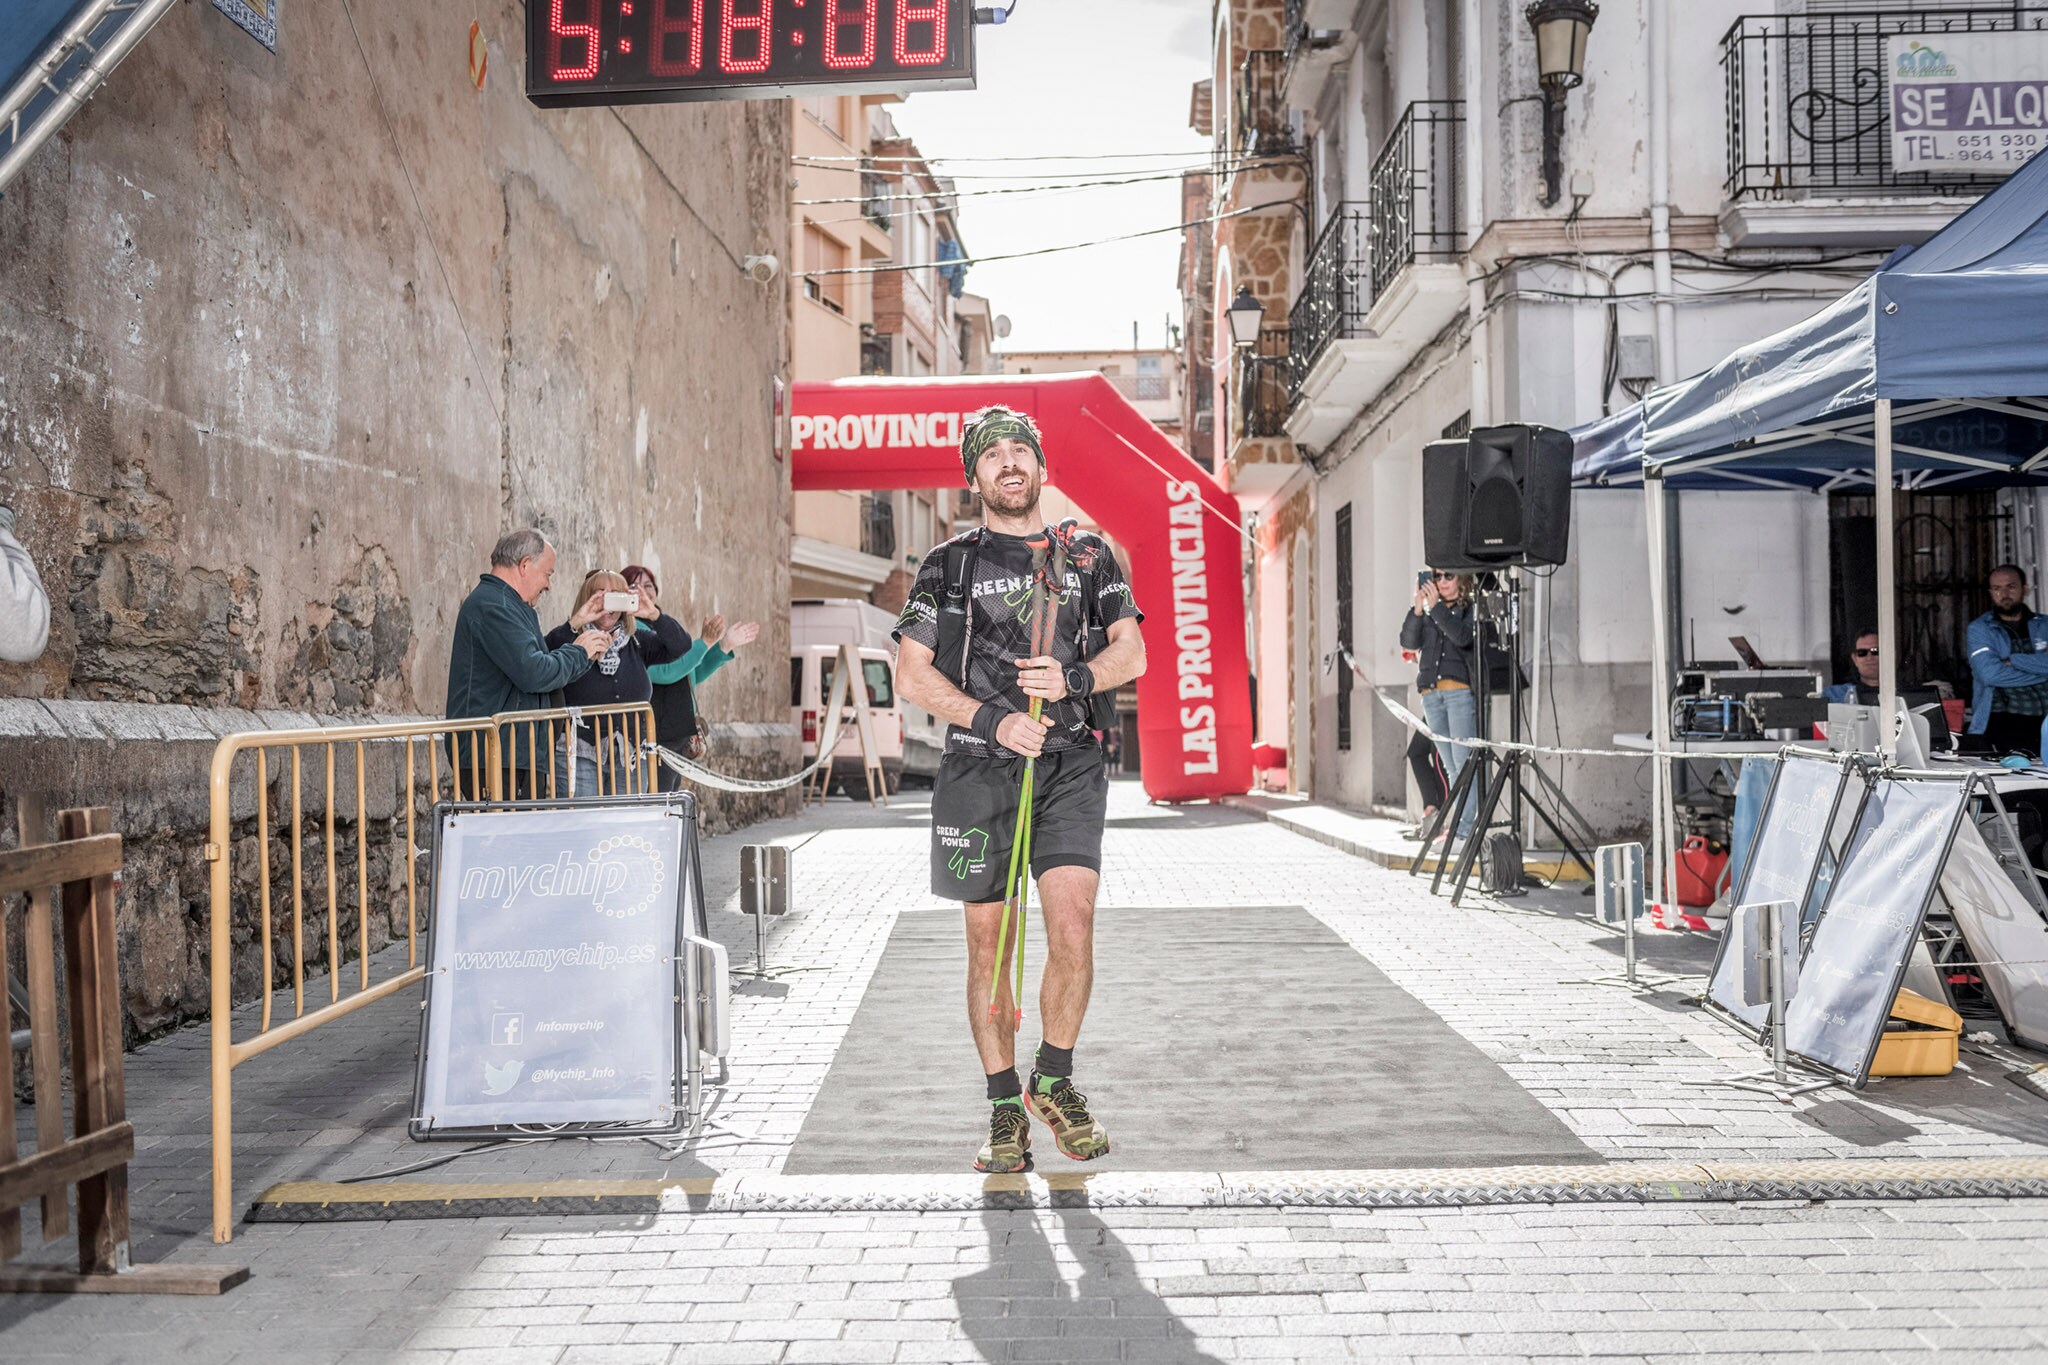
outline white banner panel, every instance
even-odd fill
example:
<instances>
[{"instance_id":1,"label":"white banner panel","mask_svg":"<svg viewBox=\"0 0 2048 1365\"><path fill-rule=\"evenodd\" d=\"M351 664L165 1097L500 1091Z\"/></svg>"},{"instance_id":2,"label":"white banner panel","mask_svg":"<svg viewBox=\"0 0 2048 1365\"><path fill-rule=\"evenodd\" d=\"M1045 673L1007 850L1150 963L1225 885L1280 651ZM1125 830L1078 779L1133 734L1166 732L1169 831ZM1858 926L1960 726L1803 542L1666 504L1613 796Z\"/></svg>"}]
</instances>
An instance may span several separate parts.
<instances>
[{"instance_id":1,"label":"white banner panel","mask_svg":"<svg viewBox=\"0 0 2048 1365\"><path fill-rule=\"evenodd\" d=\"M441 824L416 1137L438 1130L549 1124L626 1123L661 1125L675 1121L678 1060L677 950L686 867L682 810L632 804L628 806L446 813Z\"/></svg>"},{"instance_id":2,"label":"white banner panel","mask_svg":"<svg viewBox=\"0 0 2048 1365\"><path fill-rule=\"evenodd\" d=\"M1885 44L1893 166L1896 171L2003 175L2011 172L2048 144L2048 31L1894 34Z\"/></svg>"}]
</instances>

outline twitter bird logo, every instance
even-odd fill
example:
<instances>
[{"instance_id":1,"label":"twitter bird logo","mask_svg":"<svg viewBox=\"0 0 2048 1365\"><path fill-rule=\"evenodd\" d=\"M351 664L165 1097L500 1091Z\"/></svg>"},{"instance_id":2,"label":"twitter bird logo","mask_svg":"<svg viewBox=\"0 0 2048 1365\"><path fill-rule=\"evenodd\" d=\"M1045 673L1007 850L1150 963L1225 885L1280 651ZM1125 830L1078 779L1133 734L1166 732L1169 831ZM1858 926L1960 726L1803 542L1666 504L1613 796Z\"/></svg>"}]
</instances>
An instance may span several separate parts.
<instances>
[{"instance_id":1,"label":"twitter bird logo","mask_svg":"<svg viewBox=\"0 0 2048 1365\"><path fill-rule=\"evenodd\" d=\"M485 1079L484 1086L487 1095L498 1096L507 1093L518 1081L524 1062L516 1058L496 1066L488 1062L484 1064Z\"/></svg>"}]
</instances>

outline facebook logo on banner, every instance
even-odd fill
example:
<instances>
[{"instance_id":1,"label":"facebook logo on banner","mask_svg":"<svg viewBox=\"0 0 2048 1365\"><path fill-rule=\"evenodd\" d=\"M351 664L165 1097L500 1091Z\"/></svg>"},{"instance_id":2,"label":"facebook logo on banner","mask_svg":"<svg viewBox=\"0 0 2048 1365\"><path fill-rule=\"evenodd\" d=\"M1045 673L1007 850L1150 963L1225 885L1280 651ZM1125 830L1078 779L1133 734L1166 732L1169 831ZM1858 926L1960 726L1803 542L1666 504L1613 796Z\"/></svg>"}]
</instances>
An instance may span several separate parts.
<instances>
[{"instance_id":1,"label":"facebook logo on banner","mask_svg":"<svg viewBox=\"0 0 2048 1365\"><path fill-rule=\"evenodd\" d=\"M494 1013L491 1024L490 1041L493 1046L517 1046L523 1039L523 1014L510 1012Z\"/></svg>"}]
</instances>

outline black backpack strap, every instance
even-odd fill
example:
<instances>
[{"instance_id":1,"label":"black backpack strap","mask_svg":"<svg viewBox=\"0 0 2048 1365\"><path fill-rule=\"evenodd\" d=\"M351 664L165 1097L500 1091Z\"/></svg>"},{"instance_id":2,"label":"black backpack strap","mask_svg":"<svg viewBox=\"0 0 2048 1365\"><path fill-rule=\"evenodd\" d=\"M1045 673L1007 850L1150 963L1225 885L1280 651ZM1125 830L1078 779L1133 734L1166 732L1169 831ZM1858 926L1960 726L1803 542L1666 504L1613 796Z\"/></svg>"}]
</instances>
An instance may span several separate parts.
<instances>
[{"instance_id":1,"label":"black backpack strap","mask_svg":"<svg viewBox=\"0 0 2048 1365\"><path fill-rule=\"evenodd\" d=\"M966 651L971 615L971 586L981 544L981 530L954 539L946 544L941 600L938 604L937 644L933 661L939 672L964 688Z\"/></svg>"}]
</instances>

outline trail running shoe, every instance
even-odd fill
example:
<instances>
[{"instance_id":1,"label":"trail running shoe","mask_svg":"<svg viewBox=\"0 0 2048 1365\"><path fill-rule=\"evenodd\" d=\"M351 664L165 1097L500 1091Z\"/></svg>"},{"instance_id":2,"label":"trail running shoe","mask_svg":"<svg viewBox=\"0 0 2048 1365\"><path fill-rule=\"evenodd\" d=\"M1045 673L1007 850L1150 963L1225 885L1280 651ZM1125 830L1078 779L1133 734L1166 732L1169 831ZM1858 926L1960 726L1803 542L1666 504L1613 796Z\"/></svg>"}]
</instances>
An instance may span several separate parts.
<instances>
[{"instance_id":1,"label":"trail running shoe","mask_svg":"<svg viewBox=\"0 0 2048 1365\"><path fill-rule=\"evenodd\" d=\"M1107 1132L1088 1110L1085 1096L1066 1078L1055 1079L1047 1090L1040 1091L1036 1077L1026 1092L1025 1101L1032 1111L1052 1129L1058 1150L1070 1158L1087 1162L1105 1155L1111 1150Z\"/></svg>"},{"instance_id":2,"label":"trail running shoe","mask_svg":"<svg viewBox=\"0 0 2048 1365\"><path fill-rule=\"evenodd\" d=\"M1016 1173L1032 1170L1033 1164L1030 1149L1030 1126L1024 1110L1017 1105L1004 1103L992 1105L988 1137L974 1161L974 1170L986 1173Z\"/></svg>"}]
</instances>

